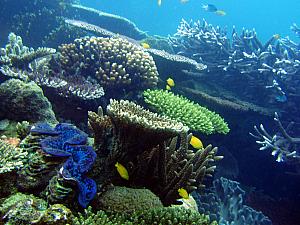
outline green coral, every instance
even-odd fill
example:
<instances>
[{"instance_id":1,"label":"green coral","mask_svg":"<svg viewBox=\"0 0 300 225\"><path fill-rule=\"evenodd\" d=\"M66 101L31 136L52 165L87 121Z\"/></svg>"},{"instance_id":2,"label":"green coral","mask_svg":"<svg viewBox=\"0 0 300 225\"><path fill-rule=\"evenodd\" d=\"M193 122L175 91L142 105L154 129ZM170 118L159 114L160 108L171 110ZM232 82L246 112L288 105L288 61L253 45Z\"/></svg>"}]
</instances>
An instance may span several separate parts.
<instances>
[{"instance_id":1,"label":"green coral","mask_svg":"<svg viewBox=\"0 0 300 225\"><path fill-rule=\"evenodd\" d=\"M17 193L7 198L0 206L0 212L4 221L6 221L5 225L21 225L36 224L61 225L66 224L70 222L71 216L71 211L63 205L58 204L52 205L48 207L48 203L44 200L36 197L32 195L28 195L20 193Z\"/></svg>"},{"instance_id":2,"label":"green coral","mask_svg":"<svg viewBox=\"0 0 300 225\"><path fill-rule=\"evenodd\" d=\"M163 207L163 206L159 198L148 189L135 189L133 188L121 187L116 186L103 193L99 199L99 204L102 209L106 211L121 212L129 212L151 208Z\"/></svg>"},{"instance_id":3,"label":"green coral","mask_svg":"<svg viewBox=\"0 0 300 225\"><path fill-rule=\"evenodd\" d=\"M17 224L15 225L31 224L35 223L40 220L44 211L47 209L47 205L46 201L37 198L32 195L28 195L20 193L16 193L18 194L13 195L8 198L1 204L0 211L3 216L4 214L3 219L8 222L6 224L12 225Z\"/></svg>"},{"instance_id":4,"label":"green coral","mask_svg":"<svg viewBox=\"0 0 300 225\"><path fill-rule=\"evenodd\" d=\"M84 214L79 213L79 217L74 217L73 220L72 225L97 225L107 224L114 225L134 225L138 224L141 225L158 224L165 225L169 224L176 225L217 225L217 222L210 222L209 216L190 210L182 208L164 207L166 208L146 208L143 210L135 212L131 214L119 213L110 214L100 210L96 214L92 212L91 206L85 210Z\"/></svg>"},{"instance_id":5,"label":"green coral","mask_svg":"<svg viewBox=\"0 0 300 225\"><path fill-rule=\"evenodd\" d=\"M145 102L157 111L162 114L176 120L181 122L187 126L191 129L206 134L218 133L225 134L229 133L229 129L228 125L220 115L207 109L208 108L203 107L198 104L193 102L182 96L173 94L174 93L162 90L144 90L144 96Z\"/></svg>"},{"instance_id":6,"label":"green coral","mask_svg":"<svg viewBox=\"0 0 300 225\"><path fill-rule=\"evenodd\" d=\"M5 143L5 142L0 140L0 174L9 172L13 170L19 169L23 167L23 163L28 153L22 149L20 148L14 147L9 144Z\"/></svg>"},{"instance_id":7,"label":"green coral","mask_svg":"<svg viewBox=\"0 0 300 225\"><path fill-rule=\"evenodd\" d=\"M46 97L45 97L41 88L33 82L26 83L20 80L16 79L10 79L0 85L0 106L1 110L0 113L0 117L1 117L17 121L22 121L26 120L30 122L42 122L57 123L54 112L52 111L52 107L50 103Z\"/></svg>"}]
</instances>

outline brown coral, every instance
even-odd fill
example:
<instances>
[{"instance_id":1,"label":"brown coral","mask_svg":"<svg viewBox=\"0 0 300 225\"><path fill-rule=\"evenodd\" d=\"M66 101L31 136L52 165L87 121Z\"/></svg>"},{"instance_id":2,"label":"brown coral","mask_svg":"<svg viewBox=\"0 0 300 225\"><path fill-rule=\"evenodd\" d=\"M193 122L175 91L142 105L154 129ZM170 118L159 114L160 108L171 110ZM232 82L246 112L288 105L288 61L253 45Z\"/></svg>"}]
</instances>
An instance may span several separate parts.
<instances>
[{"instance_id":1,"label":"brown coral","mask_svg":"<svg viewBox=\"0 0 300 225\"><path fill-rule=\"evenodd\" d=\"M59 49L61 54L59 60L60 68L69 76L77 75L86 76L87 73L91 78L96 79L105 90L115 90L121 88L129 90L138 89L143 89L156 86L158 79L158 73L153 59L149 54L139 47L122 38L116 37L111 38L93 37L85 37L80 39L76 39L74 43L61 45Z\"/></svg>"}]
</instances>

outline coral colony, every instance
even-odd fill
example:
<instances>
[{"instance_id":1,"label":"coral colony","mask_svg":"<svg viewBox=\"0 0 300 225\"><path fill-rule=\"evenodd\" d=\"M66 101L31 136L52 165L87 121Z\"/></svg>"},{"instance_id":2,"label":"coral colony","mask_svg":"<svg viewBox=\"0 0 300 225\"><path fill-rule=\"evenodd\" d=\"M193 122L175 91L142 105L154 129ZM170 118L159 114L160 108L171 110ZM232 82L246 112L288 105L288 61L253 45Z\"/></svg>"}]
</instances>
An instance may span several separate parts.
<instances>
[{"instance_id":1,"label":"coral colony","mask_svg":"<svg viewBox=\"0 0 300 225\"><path fill-rule=\"evenodd\" d=\"M266 97L269 104L275 107L284 105L293 109L296 116L300 89L300 47L290 39L274 35L264 44L259 40L255 31L243 30L240 35L234 28L230 37L224 29L211 25L205 21L189 22L182 20L175 35L167 37L153 37L138 29L135 24L125 18L79 5L77 1L48 0L28 1L27 6L19 5L24 11L13 15L13 22L6 21L12 28L8 37L8 42L0 51L0 174L1 178L0 193L0 223L13 224L68 224L72 225L99 224L189 224L207 225L228 224L240 225L249 224L271 224L270 218L244 204L245 192L239 187L239 183L223 178L212 178L222 156L218 154L218 148L200 140L208 137L215 142L233 130L228 112L263 115L268 116L274 114L273 108L265 107L228 93L211 84L224 82L224 86L238 81L246 91L259 89L271 94ZM276 113L274 119L280 131L273 135L262 126L254 127L255 133L250 133L263 150L270 149L277 161L300 165L299 138L293 137L290 124L286 129ZM300 38L300 28L294 23L291 28ZM40 20L44 21L50 18L47 28L40 28ZM34 38L34 48L25 46L30 37ZM31 12L32 8L39 8L38 13ZM38 47L46 44L55 48Z\"/></svg>"}]
</instances>

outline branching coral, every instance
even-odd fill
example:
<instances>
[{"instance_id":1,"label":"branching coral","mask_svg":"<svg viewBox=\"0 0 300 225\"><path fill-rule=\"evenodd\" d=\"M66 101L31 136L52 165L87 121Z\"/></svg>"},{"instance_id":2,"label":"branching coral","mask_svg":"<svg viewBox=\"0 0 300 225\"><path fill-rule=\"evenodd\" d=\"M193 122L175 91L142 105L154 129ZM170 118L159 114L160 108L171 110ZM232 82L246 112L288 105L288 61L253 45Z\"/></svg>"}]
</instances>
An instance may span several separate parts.
<instances>
[{"instance_id":1,"label":"branching coral","mask_svg":"<svg viewBox=\"0 0 300 225\"><path fill-rule=\"evenodd\" d=\"M9 144L6 143L1 140L0 141L0 174L5 173L22 168L24 166L23 164L28 153L24 150L21 148L14 147Z\"/></svg>"},{"instance_id":2,"label":"branching coral","mask_svg":"<svg viewBox=\"0 0 300 225\"><path fill-rule=\"evenodd\" d=\"M194 103L182 96L176 95L170 92L161 90L145 90L144 93L145 102L157 111L171 118L181 122L186 125L193 130L201 132L205 134L219 133L226 134L230 131L227 124L221 116L196 103Z\"/></svg>"},{"instance_id":3,"label":"branching coral","mask_svg":"<svg viewBox=\"0 0 300 225\"><path fill-rule=\"evenodd\" d=\"M142 225L153 224L180 224L191 225L195 224L200 225L217 225L217 222L210 222L209 216L192 211L187 209L167 207L168 208L153 208L141 210L128 215L121 213L117 213L109 214L102 211L98 211L97 213L93 213L91 207L85 210L84 214L79 213L79 216L73 218L73 225L85 225L89 224L94 225L110 224L115 225L131 225L138 224Z\"/></svg>"},{"instance_id":4,"label":"branching coral","mask_svg":"<svg viewBox=\"0 0 300 225\"><path fill-rule=\"evenodd\" d=\"M8 43L5 47L0 49L0 65L3 64L7 64L7 65L19 68L27 68L30 62L31 62L35 59L45 56L53 54L57 51L56 50L51 48L38 48L37 50L24 46L21 37L14 34L15 33L10 33L8 37Z\"/></svg>"},{"instance_id":5,"label":"branching coral","mask_svg":"<svg viewBox=\"0 0 300 225\"><path fill-rule=\"evenodd\" d=\"M251 133L248 133L257 140L256 143L262 146L258 150L263 150L272 149L271 154L275 157L277 162L300 163L300 154L298 149L300 142L300 137L291 137L288 133L294 123L290 122L286 129L284 128L281 122L277 113L275 113L274 121L275 121L279 129L279 131L274 135L272 135L267 132L261 123L258 129L256 126L254 126L255 134Z\"/></svg>"},{"instance_id":6,"label":"branching coral","mask_svg":"<svg viewBox=\"0 0 300 225\"><path fill-rule=\"evenodd\" d=\"M169 205L176 202L180 197L178 193L178 188L185 188L189 193L199 187L203 187L203 180L205 176L210 176L215 169L214 162L222 158L216 155L217 149L209 145L203 150L199 150L195 153L188 149L189 141L192 135L187 135L187 128L180 123L158 115L151 113L136 105L127 101L112 101L108 108L108 116L104 115L101 109L98 114L89 111L89 126L94 134L95 148L98 155L93 173L98 182L103 184L111 182L117 185L124 185L132 187L145 187L149 189L159 196L164 205ZM114 167L117 161L127 168L129 175L129 180L125 181L121 178ZM181 136L179 140L175 137L180 134Z\"/></svg>"},{"instance_id":7,"label":"branching coral","mask_svg":"<svg viewBox=\"0 0 300 225\"><path fill-rule=\"evenodd\" d=\"M58 63L59 65L52 66L54 73L64 73L64 76L81 76L86 77L87 73L92 79L96 79L105 90L115 90L122 88L129 90L142 89L155 86L158 80L158 73L154 62L151 56L140 48L125 40L120 38L84 37L86 38L76 39L74 43L64 45L60 46L60 55Z\"/></svg>"},{"instance_id":8,"label":"branching coral","mask_svg":"<svg viewBox=\"0 0 300 225\"><path fill-rule=\"evenodd\" d=\"M211 217L211 219L218 221L218 224L223 225L243 225L247 224L260 225L271 225L272 223L269 218L265 216L262 212L255 210L248 206L244 204L245 191L241 189L239 182L233 181L222 177L213 182L214 186L210 189L207 189L205 193L193 193L196 197L198 205L199 211L201 213L209 214Z\"/></svg>"}]
</instances>

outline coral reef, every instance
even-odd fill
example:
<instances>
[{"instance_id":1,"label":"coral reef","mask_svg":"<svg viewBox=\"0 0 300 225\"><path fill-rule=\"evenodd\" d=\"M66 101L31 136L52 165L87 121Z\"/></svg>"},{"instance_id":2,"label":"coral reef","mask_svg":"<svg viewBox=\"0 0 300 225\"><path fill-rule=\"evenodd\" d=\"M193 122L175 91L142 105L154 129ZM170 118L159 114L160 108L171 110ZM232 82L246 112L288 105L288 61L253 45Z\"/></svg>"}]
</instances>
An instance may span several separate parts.
<instances>
[{"instance_id":1,"label":"coral reef","mask_svg":"<svg viewBox=\"0 0 300 225\"><path fill-rule=\"evenodd\" d=\"M89 23L91 23L109 30L115 33L120 33L118 34L124 35L137 40L140 40L147 37L147 34L139 29L134 23L126 18L116 15L97 10L95 9L82 6L83 5L72 4L69 9L71 13L77 14L81 18Z\"/></svg>"},{"instance_id":2,"label":"coral reef","mask_svg":"<svg viewBox=\"0 0 300 225\"><path fill-rule=\"evenodd\" d=\"M84 214L79 213L79 216L73 218L73 223L71 224L78 225L80 224L85 225L89 224L94 225L108 224L117 225L121 224L124 225L130 225L139 224L143 225L150 224L181 224L190 225L194 224L201 225L217 225L217 222L210 222L209 217L187 209L177 208L167 207L169 208L153 208L135 212L129 216L125 214L108 214L103 211L98 211L95 215L92 211L91 207L85 210Z\"/></svg>"},{"instance_id":3,"label":"coral reef","mask_svg":"<svg viewBox=\"0 0 300 225\"><path fill-rule=\"evenodd\" d=\"M86 76L87 73L92 79L96 79L99 83L106 91L110 90L119 90L120 88L130 90L140 88L138 89L143 89L155 86L158 80L158 73L154 61L150 55L134 45L123 39L119 38L86 37L81 39L76 39L74 43L60 46L60 56L58 62L59 65L55 65L52 67L53 72L64 73L64 76ZM56 71L55 67L59 69Z\"/></svg>"},{"instance_id":4,"label":"coral reef","mask_svg":"<svg viewBox=\"0 0 300 225\"><path fill-rule=\"evenodd\" d=\"M137 189L122 187L115 186L110 188L101 195L97 197L98 201L97 202L96 207L101 209L107 212L111 211L112 212L128 213L136 211L141 211L146 209L163 207L162 203L157 196L153 194L150 190L146 189Z\"/></svg>"},{"instance_id":5,"label":"coral reef","mask_svg":"<svg viewBox=\"0 0 300 225\"><path fill-rule=\"evenodd\" d=\"M188 149L189 143L191 136L187 134L187 128L180 123L147 111L131 102L121 100L120 102L113 100L108 107L108 115L103 115L103 111L100 107L98 114L89 111L89 124L94 136L94 144L97 156L93 173L97 183L105 184L106 182L110 182L116 185L124 185L130 187L142 187L147 188L160 197L164 205L169 205L177 202L180 197L178 194L178 188L185 188L189 193L198 188L204 187L203 180L205 176L211 176L215 168L214 162L223 157L216 156L217 150L210 145L203 149L194 152ZM129 178L128 182L121 178L114 166L116 162L121 163L128 170ZM176 138L180 133L180 139Z\"/></svg>"},{"instance_id":6,"label":"coral reef","mask_svg":"<svg viewBox=\"0 0 300 225\"><path fill-rule=\"evenodd\" d=\"M38 224L61 225L66 224L70 221L71 215L71 211L63 205L57 205L59 204L49 206L45 200L36 197L32 195L28 195L20 193L15 194L10 196L2 203L0 208L0 212L2 216L2 220L7 222L5 224L19 225L20 224Z\"/></svg>"},{"instance_id":7,"label":"coral reef","mask_svg":"<svg viewBox=\"0 0 300 225\"><path fill-rule=\"evenodd\" d=\"M28 153L21 148L15 147L1 140L0 141L0 174L5 173L22 168L24 166L23 163Z\"/></svg>"},{"instance_id":8,"label":"coral reef","mask_svg":"<svg viewBox=\"0 0 300 225\"><path fill-rule=\"evenodd\" d=\"M232 96L228 96L227 97L225 93L222 94L224 98L220 97L216 97L207 93L206 92L206 91L197 90L190 88L184 87L179 89L184 92L185 95L190 96L197 100L198 103L211 107L214 109L222 109L231 113L235 112L238 113L249 112L253 112L257 113L261 115L265 115L269 116L273 114L275 109L271 109L267 107L264 107L253 104L252 103L240 100L237 98L234 99Z\"/></svg>"},{"instance_id":9,"label":"coral reef","mask_svg":"<svg viewBox=\"0 0 300 225\"><path fill-rule=\"evenodd\" d=\"M225 178L221 178L214 181L214 186L204 194L195 193L200 213L206 213L210 215L212 219L217 221L221 225L242 225L246 224L261 225L271 225L272 223L269 219L260 212L256 211L248 206L244 205L243 200L245 193L239 186L239 182L232 181Z\"/></svg>"},{"instance_id":10,"label":"coral reef","mask_svg":"<svg viewBox=\"0 0 300 225\"><path fill-rule=\"evenodd\" d=\"M38 58L53 54L57 51L56 50L51 48L47 48L41 47L35 50L32 48L27 47L23 45L23 42L21 37L13 33L10 33L8 37L8 43L5 47L0 49L0 66L5 64L11 66L19 68L27 68L30 62L31 62Z\"/></svg>"},{"instance_id":11,"label":"coral reef","mask_svg":"<svg viewBox=\"0 0 300 225\"><path fill-rule=\"evenodd\" d=\"M79 130L75 126L68 124L58 124L53 128L47 124L39 124L31 127L31 133L39 135L47 135L48 137L43 138L40 143L42 151L47 154L56 157L63 157L67 158L67 159L60 169L59 174L66 180L73 180L77 182L78 187L79 191L78 200L81 206L86 207L96 194L96 186L95 182L91 179L84 176L84 174L88 172L93 164L96 157L96 155L91 146L87 146L87 134Z\"/></svg>"},{"instance_id":12,"label":"coral reef","mask_svg":"<svg viewBox=\"0 0 300 225\"><path fill-rule=\"evenodd\" d=\"M42 89L33 82L26 83L20 80L14 79L10 79L0 85L0 99L3 99L0 103L1 112L0 113L0 117L9 119L17 121L22 121L26 120L30 122L42 122L57 123L52 107L50 103L43 93Z\"/></svg>"},{"instance_id":13,"label":"coral reef","mask_svg":"<svg viewBox=\"0 0 300 225\"><path fill-rule=\"evenodd\" d=\"M215 27L205 21L189 22L182 20L175 35L169 39L173 46L175 53L190 57L209 66L208 69L215 77L219 75L223 77L225 73L229 83L238 83L240 80L248 86L242 91L246 93L258 88L263 91L264 88L268 100L273 99L273 105L276 102L286 102L288 96L298 96L300 91L295 84L299 82L298 76L300 65L299 63L300 55L299 45L295 43L288 38L282 38L278 35L273 35L264 45L260 42L255 31L243 29L241 35L233 28L231 39L227 37L227 32L223 29L219 27ZM234 76L236 73L243 74L243 76ZM294 25L292 28L296 33L297 29ZM229 80L230 76L233 81Z\"/></svg>"},{"instance_id":14,"label":"coral reef","mask_svg":"<svg viewBox=\"0 0 300 225\"><path fill-rule=\"evenodd\" d=\"M161 90L145 90L144 95L145 102L157 111L171 118L181 122L193 130L195 130L205 134L219 133L226 134L230 131L227 124L222 117L217 114L198 104L190 101L182 96L176 95L170 92Z\"/></svg>"},{"instance_id":15,"label":"coral reef","mask_svg":"<svg viewBox=\"0 0 300 225\"><path fill-rule=\"evenodd\" d=\"M284 128L281 122L277 113L275 113L274 121L275 121L279 129L279 130L276 134L272 135L267 132L261 123L258 129L257 126L254 126L255 134L250 132L249 134L256 139L257 139L256 143L262 146L258 150L264 150L271 149L271 154L275 157L277 162L285 162L295 164L293 163L300 164L300 153L298 149L300 142L300 137L291 137L288 133L293 125L295 123L290 122L286 128Z\"/></svg>"}]
</instances>

